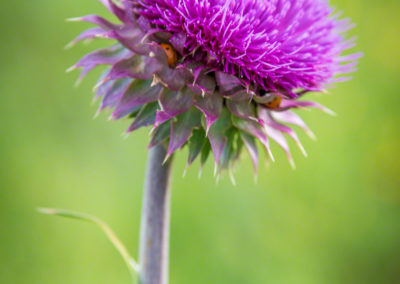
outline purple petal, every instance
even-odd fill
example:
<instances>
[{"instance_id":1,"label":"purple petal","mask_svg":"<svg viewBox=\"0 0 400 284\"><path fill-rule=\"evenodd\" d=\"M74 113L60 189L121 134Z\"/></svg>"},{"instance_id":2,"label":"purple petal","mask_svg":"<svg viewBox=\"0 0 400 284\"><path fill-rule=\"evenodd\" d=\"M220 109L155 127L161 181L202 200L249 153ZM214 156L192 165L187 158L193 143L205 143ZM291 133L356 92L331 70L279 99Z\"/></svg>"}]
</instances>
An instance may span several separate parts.
<instances>
[{"instance_id":1,"label":"purple petal","mask_svg":"<svg viewBox=\"0 0 400 284\"><path fill-rule=\"evenodd\" d=\"M175 69L177 72L178 76L179 76L189 85L193 84L194 79L194 75L191 69L188 68L184 65L177 65Z\"/></svg>"},{"instance_id":2,"label":"purple petal","mask_svg":"<svg viewBox=\"0 0 400 284\"><path fill-rule=\"evenodd\" d=\"M131 23L135 23L136 21L135 17L133 13L134 9L134 3L130 0L123 0L121 1L124 7L126 20L130 22Z\"/></svg>"},{"instance_id":3,"label":"purple petal","mask_svg":"<svg viewBox=\"0 0 400 284\"><path fill-rule=\"evenodd\" d=\"M274 119L271 114L271 112L265 109L259 111L260 117L265 128L266 127L270 127L276 130L289 135L296 143L304 155L305 156L307 156L306 152L299 139L295 131L289 127L285 125L281 124L274 120Z\"/></svg>"},{"instance_id":4,"label":"purple petal","mask_svg":"<svg viewBox=\"0 0 400 284\"><path fill-rule=\"evenodd\" d=\"M95 94L95 98L97 98L105 95L109 89L110 89L114 82L115 81L109 81L105 80L105 79L111 68L107 68L100 76L98 79L96 84L94 88Z\"/></svg>"},{"instance_id":5,"label":"purple petal","mask_svg":"<svg viewBox=\"0 0 400 284\"><path fill-rule=\"evenodd\" d=\"M189 110L193 103L193 94L187 87L178 92L175 92L165 88L160 97L159 102L161 106L161 110L157 112L156 121L154 125L155 128L162 124L164 122L172 118Z\"/></svg>"},{"instance_id":6,"label":"purple petal","mask_svg":"<svg viewBox=\"0 0 400 284\"><path fill-rule=\"evenodd\" d=\"M122 29L117 30L113 30L107 33L104 37L113 39L117 40L122 44L135 53L138 54L147 56L149 54L150 50L148 43L143 42L145 35L140 29L131 26L127 26Z\"/></svg>"},{"instance_id":7,"label":"purple petal","mask_svg":"<svg viewBox=\"0 0 400 284\"><path fill-rule=\"evenodd\" d=\"M133 122L130 126L127 131L128 133L133 131L139 128L151 125L154 123L157 109L159 108L158 103L154 102L155 103L150 103L145 105L138 114Z\"/></svg>"},{"instance_id":8,"label":"purple petal","mask_svg":"<svg viewBox=\"0 0 400 284\"><path fill-rule=\"evenodd\" d=\"M164 31L158 28L154 28L156 29L151 29L148 31L147 32L144 38L144 40L143 40L142 38L142 42L145 40L148 39L152 42L169 42L170 39L172 35L171 34L171 33Z\"/></svg>"},{"instance_id":9,"label":"purple petal","mask_svg":"<svg viewBox=\"0 0 400 284\"><path fill-rule=\"evenodd\" d=\"M96 38L99 37L104 37L108 32L101 28L96 28L93 28L86 30L73 40L65 47L68 48L69 48L73 46L77 43L83 40Z\"/></svg>"},{"instance_id":10,"label":"purple petal","mask_svg":"<svg viewBox=\"0 0 400 284\"><path fill-rule=\"evenodd\" d=\"M236 127L244 132L249 134L253 136L259 140L264 146L267 152L274 162L274 158L272 154L267 136L262 129L261 129L259 124L255 122L254 121L241 119L242 118L233 117L233 123Z\"/></svg>"},{"instance_id":11,"label":"purple petal","mask_svg":"<svg viewBox=\"0 0 400 284\"><path fill-rule=\"evenodd\" d=\"M279 144L283 149L286 153L289 161L292 167L295 168L294 160L293 159L290 152L289 146L285 138L281 132L275 129L268 127L265 128L268 136Z\"/></svg>"},{"instance_id":12,"label":"purple petal","mask_svg":"<svg viewBox=\"0 0 400 284\"><path fill-rule=\"evenodd\" d=\"M304 101L288 100L284 100L286 99L282 100L280 107L283 110L287 110L293 108L302 108L311 107L320 109L325 112L332 115L335 115L335 113L331 110L325 107L318 103L309 101Z\"/></svg>"},{"instance_id":13,"label":"purple petal","mask_svg":"<svg viewBox=\"0 0 400 284\"><path fill-rule=\"evenodd\" d=\"M246 119L256 120L255 116L255 112L254 105L249 101L233 101L228 99L227 101L226 99L226 104L229 110L235 115L241 118Z\"/></svg>"},{"instance_id":14,"label":"purple petal","mask_svg":"<svg viewBox=\"0 0 400 284\"><path fill-rule=\"evenodd\" d=\"M232 95L228 96L229 100L234 101L235 101L239 102L244 101L248 103L250 103L252 100L255 94L253 91L244 89L242 89Z\"/></svg>"},{"instance_id":15,"label":"purple petal","mask_svg":"<svg viewBox=\"0 0 400 284\"><path fill-rule=\"evenodd\" d=\"M264 129L269 137L279 144L281 147L286 153L289 161L293 168L295 167L293 159L290 152L289 146L284 136L281 131L269 126L270 125L264 124ZM260 119L264 122L268 121L268 119L269 115L267 110L263 108L259 108L259 115Z\"/></svg>"},{"instance_id":16,"label":"purple petal","mask_svg":"<svg viewBox=\"0 0 400 284\"><path fill-rule=\"evenodd\" d=\"M225 133L231 125L231 117L229 111L224 108L221 113L219 117L211 127L210 127L207 135L209 139L214 156L216 167L220 163L220 159L225 149L226 141Z\"/></svg>"},{"instance_id":17,"label":"purple petal","mask_svg":"<svg viewBox=\"0 0 400 284\"><path fill-rule=\"evenodd\" d=\"M100 49L93 52L83 57L80 61L66 71L71 71L77 68L83 68L80 78L81 81L87 73L99 65L112 65L126 58L132 54L129 50L121 48L119 45L115 45L108 48Z\"/></svg>"},{"instance_id":18,"label":"purple petal","mask_svg":"<svg viewBox=\"0 0 400 284\"><path fill-rule=\"evenodd\" d=\"M181 71L176 69L172 69L167 66L163 66L161 70L156 73L157 75L157 79L158 81L172 90L177 91L181 90L185 85L185 80L181 75L180 77Z\"/></svg>"},{"instance_id":19,"label":"purple petal","mask_svg":"<svg viewBox=\"0 0 400 284\"><path fill-rule=\"evenodd\" d=\"M102 17L95 15L88 15L83 17L71 18L67 20L71 22L76 22L81 21L91 23L97 25L105 30L112 30L119 29L120 26L116 24L110 22Z\"/></svg>"},{"instance_id":20,"label":"purple petal","mask_svg":"<svg viewBox=\"0 0 400 284\"><path fill-rule=\"evenodd\" d=\"M74 65L75 68L96 66L100 64L114 64L123 59L127 57L132 53L128 50L123 48L119 45L115 45L110 47L97 50L88 54L82 58L79 62Z\"/></svg>"},{"instance_id":21,"label":"purple petal","mask_svg":"<svg viewBox=\"0 0 400 284\"><path fill-rule=\"evenodd\" d=\"M216 120L217 120L221 113L223 102L223 98L216 92L212 95L205 95L204 97L200 96L195 96L195 100L194 101L195 105L198 109L204 113L206 120L207 128L207 132Z\"/></svg>"},{"instance_id":22,"label":"purple petal","mask_svg":"<svg viewBox=\"0 0 400 284\"><path fill-rule=\"evenodd\" d=\"M125 11L114 3L113 0L99 0L108 10L119 18L122 22L126 22L126 16Z\"/></svg>"},{"instance_id":23,"label":"purple petal","mask_svg":"<svg viewBox=\"0 0 400 284\"><path fill-rule=\"evenodd\" d=\"M217 171L219 175L223 170L229 169L235 157L235 154L233 146L237 131L236 129L231 127L227 130L224 134L226 141L222 155L218 164Z\"/></svg>"},{"instance_id":24,"label":"purple petal","mask_svg":"<svg viewBox=\"0 0 400 284\"><path fill-rule=\"evenodd\" d=\"M184 54L185 45L186 41L186 35L183 33L176 33L171 37L170 42L174 48L179 54L183 56Z\"/></svg>"},{"instance_id":25,"label":"purple petal","mask_svg":"<svg viewBox=\"0 0 400 284\"><path fill-rule=\"evenodd\" d=\"M285 123L293 124L298 126L304 130L312 139L316 139L315 135L302 119L295 113L291 111L284 111L282 112L272 112L273 117Z\"/></svg>"},{"instance_id":26,"label":"purple petal","mask_svg":"<svg viewBox=\"0 0 400 284\"><path fill-rule=\"evenodd\" d=\"M197 109L193 108L188 111L177 117L177 121L171 121L171 127L170 142L168 148L167 159L188 140L191 134L194 127L200 126L201 114Z\"/></svg>"},{"instance_id":27,"label":"purple petal","mask_svg":"<svg viewBox=\"0 0 400 284\"><path fill-rule=\"evenodd\" d=\"M197 84L196 83L198 79L203 72L204 75L204 71L206 67L201 63L199 62L194 61L186 65L192 70L193 76L194 74L194 79L193 84Z\"/></svg>"},{"instance_id":28,"label":"purple petal","mask_svg":"<svg viewBox=\"0 0 400 284\"><path fill-rule=\"evenodd\" d=\"M155 72L161 68L161 65L157 61L152 58L148 57L143 58L142 56L137 55L133 55L132 57L120 61L113 66L111 70L107 76L107 79L110 80L121 78L128 77L145 80L152 79Z\"/></svg>"},{"instance_id":29,"label":"purple petal","mask_svg":"<svg viewBox=\"0 0 400 284\"><path fill-rule=\"evenodd\" d=\"M244 89L239 79L236 77L227 73L218 71L218 72L214 73L222 96L230 96Z\"/></svg>"},{"instance_id":30,"label":"purple petal","mask_svg":"<svg viewBox=\"0 0 400 284\"><path fill-rule=\"evenodd\" d=\"M139 27L143 32L147 33L152 28L151 25L147 19L142 16L139 16L138 20L137 18L137 23Z\"/></svg>"},{"instance_id":31,"label":"purple petal","mask_svg":"<svg viewBox=\"0 0 400 284\"><path fill-rule=\"evenodd\" d=\"M254 137L242 131L240 131L240 136L245 145L245 146L249 153L252 160L253 165L256 173L257 175L258 167L258 151L256 143Z\"/></svg>"},{"instance_id":32,"label":"purple petal","mask_svg":"<svg viewBox=\"0 0 400 284\"><path fill-rule=\"evenodd\" d=\"M108 86L101 105L100 110L102 110L105 108L110 108L114 107L123 95L129 86L132 80L128 79L121 79L123 80L118 80L114 81Z\"/></svg>"},{"instance_id":33,"label":"purple petal","mask_svg":"<svg viewBox=\"0 0 400 284\"><path fill-rule=\"evenodd\" d=\"M158 85L151 87L151 81L134 80L130 85L119 101L112 115L113 119L118 119L133 112L138 107L146 103L157 101L162 90L162 86Z\"/></svg>"},{"instance_id":34,"label":"purple petal","mask_svg":"<svg viewBox=\"0 0 400 284\"><path fill-rule=\"evenodd\" d=\"M204 75L200 75L195 81L195 83L191 85L189 85L191 88L196 94L204 96L206 93L212 95L213 95L216 87L216 83L214 79L210 76Z\"/></svg>"}]
</instances>

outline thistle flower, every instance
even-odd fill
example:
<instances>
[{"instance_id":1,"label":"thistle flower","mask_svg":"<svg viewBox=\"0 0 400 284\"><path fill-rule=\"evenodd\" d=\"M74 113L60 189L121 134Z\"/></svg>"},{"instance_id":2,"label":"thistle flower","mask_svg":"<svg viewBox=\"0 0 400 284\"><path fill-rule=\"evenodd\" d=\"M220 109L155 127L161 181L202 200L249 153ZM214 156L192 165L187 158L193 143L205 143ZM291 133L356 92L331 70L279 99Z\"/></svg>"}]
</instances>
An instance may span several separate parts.
<instances>
[{"instance_id":1,"label":"thistle flower","mask_svg":"<svg viewBox=\"0 0 400 284\"><path fill-rule=\"evenodd\" d=\"M299 100L305 93L322 91L331 83L348 79L337 75L353 72L359 54L343 56L344 51L354 46L354 39L346 40L344 34L351 26L349 19L339 19L339 15L332 15L333 11L324 0L130 0L117 2L110 0L100 0L122 23L116 24L98 16L91 15L70 20L90 22L98 26L82 33L71 44L84 40L96 38L107 38L117 41L113 46L91 52L70 69L82 68L81 80L90 70L99 65L110 65L95 87L96 97L102 97L100 109L113 109L112 118L119 119L127 116L133 120L127 132L152 125L150 148L163 142L168 145L167 159L177 150L185 145L189 148L188 166L200 155L202 165L212 151L218 171L228 169L238 158L243 147L247 149L257 170L258 157L257 140L264 147L273 161L269 140L274 140L283 148L293 165L293 161L285 135L293 139L306 155L297 135L287 124L298 125L313 138L311 131L293 109L314 107L329 112L326 108L315 102Z\"/></svg>"}]
</instances>

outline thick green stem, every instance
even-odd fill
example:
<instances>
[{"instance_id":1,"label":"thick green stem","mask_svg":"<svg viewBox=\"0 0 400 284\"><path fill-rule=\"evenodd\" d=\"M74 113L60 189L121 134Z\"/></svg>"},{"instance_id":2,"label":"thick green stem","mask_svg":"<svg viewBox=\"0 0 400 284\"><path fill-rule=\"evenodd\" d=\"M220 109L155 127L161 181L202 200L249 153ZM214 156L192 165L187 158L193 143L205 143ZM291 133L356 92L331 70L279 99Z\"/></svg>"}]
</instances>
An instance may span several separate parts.
<instances>
[{"instance_id":1,"label":"thick green stem","mask_svg":"<svg viewBox=\"0 0 400 284\"><path fill-rule=\"evenodd\" d=\"M141 284L167 284L169 276L169 238L170 216L170 181L171 159L163 164L163 161L166 155L166 150L163 145L159 145L152 148L149 153L143 199L139 251L139 279Z\"/></svg>"}]
</instances>

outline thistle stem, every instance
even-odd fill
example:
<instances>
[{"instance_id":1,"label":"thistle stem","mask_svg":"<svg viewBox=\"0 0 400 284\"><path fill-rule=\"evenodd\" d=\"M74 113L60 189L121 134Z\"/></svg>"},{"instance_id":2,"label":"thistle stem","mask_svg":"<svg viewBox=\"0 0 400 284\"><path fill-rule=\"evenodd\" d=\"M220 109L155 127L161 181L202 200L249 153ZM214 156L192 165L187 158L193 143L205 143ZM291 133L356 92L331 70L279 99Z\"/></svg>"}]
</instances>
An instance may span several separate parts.
<instances>
[{"instance_id":1,"label":"thistle stem","mask_svg":"<svg viewBox=\"0 0 400 284\"><path fill-rule=\"evenodd\" d=\"M139 282L142 284L168 284L169 256L169 238L170 216L170 182L171 158L163 164L164 159L166 155L166 150L163 145L159 145L150 149L149 153L144 190L142 210L140 239L139 250Z\"/></svg>"}]
</instances>

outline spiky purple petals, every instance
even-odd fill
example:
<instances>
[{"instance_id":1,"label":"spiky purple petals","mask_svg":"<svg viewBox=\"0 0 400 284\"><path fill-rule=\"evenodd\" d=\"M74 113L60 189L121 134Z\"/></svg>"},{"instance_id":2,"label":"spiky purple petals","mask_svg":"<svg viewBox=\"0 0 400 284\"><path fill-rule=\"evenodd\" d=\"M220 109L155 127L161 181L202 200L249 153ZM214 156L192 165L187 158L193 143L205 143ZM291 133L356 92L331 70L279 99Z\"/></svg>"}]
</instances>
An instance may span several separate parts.
<instances>
[{"instance_id":1,"label":"spiky purple petals","mask_svg":"<svg viewBox=\"0 0 400 284\"><path fill-rule=\"evenodd\" d=\"M185 35L184 53L197 52L209 66L213 65L220 70L243 79L250 84L255 83L265 89L284 92L291 96L296 96L294 89L300 88L312 91L321 90L322 86L330 81L334 75L351 71L354 66L353 61L360 55L341 56L342 52L353 45L353 40L345 41L341 34L351 27L348 19L338 20L336 15L332 16L333 11L325 0L162 0L145 0L137 1L127 0L135 4L136 10L155 26L172 33Z\"/></svg>"},{"instance_id":2,"label":"spiky purple petals","mask_svg":"<svg viewBox=\"0 0 400 284\"><path fill-rule=\"evenodd\" d=\"M117 119L128 117L133 119L127 133L146 126L153 126L149 148L162 143L168 148L167 159L180 148L187 145L189 150L188 167L199 156L203 165L210 153L213 153L217 172L230 168L238 158L242 149L246 147L257 172L259 154L256 141L259 141L273 160L270 148L270 140L278 143L286 152L290 162L294 166L286 136L291 137L305 155L297 134L287 124L297 125L313 138L313 134L293 109L314 107L330 113L331 111L316 103L297 99L309 91L318 91L338 73L346 73L354 68L356 55L341 56L341 52L351 46L352 42L345 42L340 33L346 29L348 22L330 16L331 11L324 0L238 0L124 0L120 6L111 0L100 0L122 23L114 24L100 17L92 15L70 20L88 22L98 26L82 33L72 43L95 38L106 38L118 41L113 46L95 51L85 56L69 70L82 68L81 78L100 64L110 66L96 85L96 97L102 97L100 109L114 109L110 118ZM165 49L166 45L175 52L172 61Z\"/></svg>"}]
</instances>

